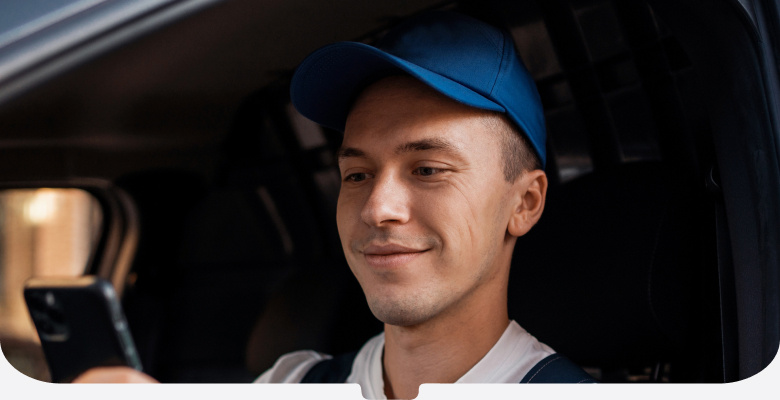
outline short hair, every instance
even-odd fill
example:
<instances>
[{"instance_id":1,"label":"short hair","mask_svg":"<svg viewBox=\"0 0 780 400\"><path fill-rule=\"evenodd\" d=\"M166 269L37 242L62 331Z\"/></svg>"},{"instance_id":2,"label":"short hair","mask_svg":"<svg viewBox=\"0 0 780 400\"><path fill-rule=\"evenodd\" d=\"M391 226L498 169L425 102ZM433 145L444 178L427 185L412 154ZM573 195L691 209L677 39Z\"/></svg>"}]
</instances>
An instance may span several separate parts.
<instances>
[{"instance_id":1,"label":"short hair","mask_svg":"<svg viewBox=\"0 0 780 400\"><path fill-rule=\"evenodd\" d=\"M503 161L503 171L505 179L509 182L513 182L525 172L542 169L541 162L538 155L534 151L529 141L526 137L503 113L491 111L483 120L489 129L497 133L499 137Z\"/></svg>"}]
</instances>

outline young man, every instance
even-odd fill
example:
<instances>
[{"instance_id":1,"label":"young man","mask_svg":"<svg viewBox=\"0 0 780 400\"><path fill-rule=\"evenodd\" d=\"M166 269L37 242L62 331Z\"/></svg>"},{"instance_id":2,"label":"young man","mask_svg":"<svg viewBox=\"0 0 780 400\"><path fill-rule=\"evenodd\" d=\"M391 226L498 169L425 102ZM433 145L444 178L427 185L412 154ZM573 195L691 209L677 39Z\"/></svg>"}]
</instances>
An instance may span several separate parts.
<instances>
[{"instance_id":1,"label":"young man","mask_svg":"<svg viewBox=\"0 0 780 400\"><path fill-rule=\"evenodd\" d=\"M466 16L445 12L428 14L408 21L387 34L376 47L355 43L338 43L316 51L303 62L292 79L292 102L305 117L345 133L338 157L342 181L337 210L338 229L348 264L362 287L373 314L385 324L384 333L370 340L355 354L333 358L309 350L285 354L256 382L359 382L365 398L415 398L421 383L593 382L587 374L535 339L507 316L507 291L510 263L516 239L529 231L542 215L546 194L544 117L534 82L519 60L508 34ZM98 381L146 379L141 373L119 370L129 376L118 378L116 369L88 371L78 381Z\"/></svg>"},{"instance_id":2,"label":"young man","mask_svg":"<svg viewBox=\"0 0 780 400\"><path fill-rule=\"evenodd\" d=\"M414 398L421 383L446 382L517 382L543 378L538 370L547 368L545 381L575 382L592 381L587 374L563 359L507 318L508 273L515 242L540 219L544 206L548 179L542 169L545 161L545 132L543 114L535 84L515 53L511 39L501 31L466 16L445 12L427 14L409 21L389 32L376 47L355 43L337 43L314 52L299 67L292 81L291 98L298 111L315 122L345 132L338 158L342 181L337 211L339 233L348 264L361 285L373 314L385 324L384 333L368 342L356 355L323 364L324 355L305 351L284 355L257 382L343 381L360 383L365 398ZM323 375L343 364L342 376L311 378L319 362Z\"/></svg>"}]
</instances>

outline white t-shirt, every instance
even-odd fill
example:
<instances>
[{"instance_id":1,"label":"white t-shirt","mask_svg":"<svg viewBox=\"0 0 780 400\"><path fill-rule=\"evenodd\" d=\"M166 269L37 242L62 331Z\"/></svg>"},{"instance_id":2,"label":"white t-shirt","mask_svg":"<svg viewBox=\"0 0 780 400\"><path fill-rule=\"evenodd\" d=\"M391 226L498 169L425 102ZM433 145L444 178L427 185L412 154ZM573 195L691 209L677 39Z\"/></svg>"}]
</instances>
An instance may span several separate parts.
<instances>
[{"instance_id":1,"label":"white t-shirt","mask_svg":"<svg viewBox=\"0 0 780 400\"><path fill-rule=\"evenodd\" d=\"M540 361L555 352L548 346L540 342L514 321L510 321L509 325L496 343L486 355L464 375L455 383L517 383ZM359 351L352 366L352 372L345 382L360 384L363 396L368 399L385 399L382 369L382 357L385 339L384 332L369 340ZM279 358L272 368L263 373L255 382L260 383L299 383L307 372L318 362L332 357L310 350L289 353Z\"/></svg>"}]
</instances>

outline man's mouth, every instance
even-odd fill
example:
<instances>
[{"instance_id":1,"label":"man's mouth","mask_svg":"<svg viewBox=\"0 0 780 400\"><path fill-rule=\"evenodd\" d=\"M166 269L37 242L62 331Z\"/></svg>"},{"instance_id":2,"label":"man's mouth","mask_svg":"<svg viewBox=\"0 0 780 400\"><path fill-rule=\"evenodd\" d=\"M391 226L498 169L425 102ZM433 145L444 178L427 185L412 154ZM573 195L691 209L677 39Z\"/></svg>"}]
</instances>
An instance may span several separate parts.
<instances>
[{"instance_id":1,"label":"man's mouth","mask_svg":"<svg viewBox=\"0 0 780 400\"><path fill-rule=\"evenodd\" d=\"M416 249L394 244L388 244L386 245L369 245L362 251L365 259L370 266L377 268L388 268L399 267L406 264L430 249Z\"/></svg>"}]
</instances>

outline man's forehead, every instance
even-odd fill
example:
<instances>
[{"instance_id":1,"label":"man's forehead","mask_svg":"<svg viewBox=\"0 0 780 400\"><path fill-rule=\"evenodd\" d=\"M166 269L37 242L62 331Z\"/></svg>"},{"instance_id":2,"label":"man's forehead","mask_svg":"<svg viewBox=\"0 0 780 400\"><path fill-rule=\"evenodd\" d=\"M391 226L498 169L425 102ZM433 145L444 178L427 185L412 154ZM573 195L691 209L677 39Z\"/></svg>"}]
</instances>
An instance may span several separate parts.
<instances>
[{"instance_id":1,"label":"man's forehead","mask_svg":"<svg viewBox=\"0 0 780 400\"><path fill-rule=\"evenodd\" d=\"M356 112L364 112L368 104L379 103L418 100L431 103L448 103L462 107L464 111L471 108L448 97L435 90L424 83L408 75L394 75L382 78L366 86L356 97L349 111L348 116Z\"/></svg>"},{"instance_id":2,"label":"man's forehead","mask_svg":"<svg viewBox=\"0 0 780 400\"><path fill-rule=\"evenodd\" d=\"M404 129L427 130L437 130L446 123L456 119L478 118L485 120L492 112L469 106L456 101L440 93L421 82L409 76L403 74L384 78L370 85L362 91L353 104L348 115L347 124L345 128L345 140L349 139L350 133L361 133L366 130L373 130L379 126L379 122L400 127Z\"/></svg>"},{"instance_id":3,"label":"man's forehead","mask_svg":"<svg viewBox=\"0 0 780 400\"><path fill-rule=\"evenodd\" d=\"M354 104L348 118L341 150L337 153L340 159L394 154L399 155L427 151L437 151L441 153L449 153L464 159L476 148L494 148L496 143L483 143L487 140L494 141L497 136L490 133L495 127L485 121L494 117L492 112L465 105L449 98L412 77L405 75L396 75L379 80L363 91Z\"/></svg>"}]
</instances>

